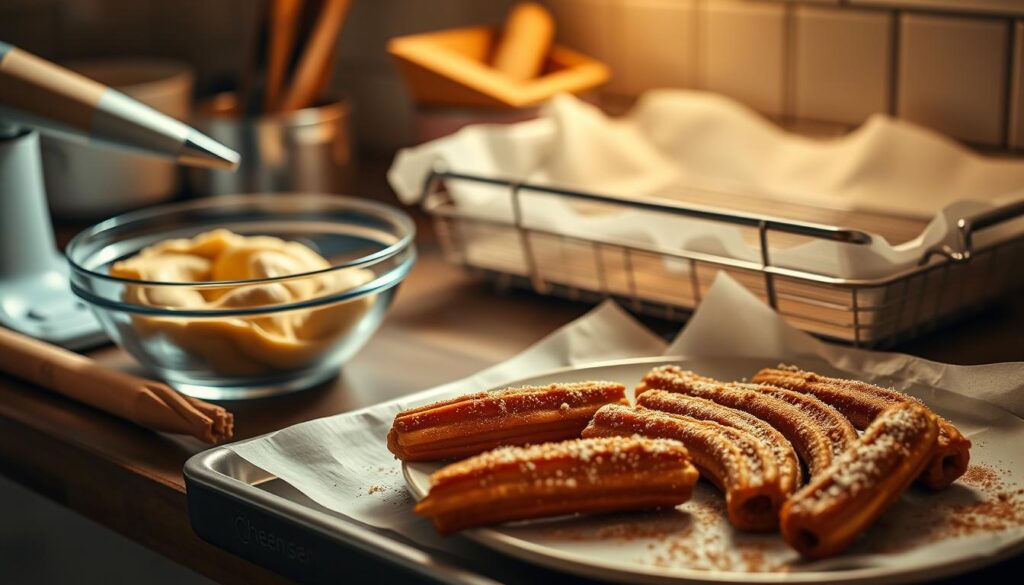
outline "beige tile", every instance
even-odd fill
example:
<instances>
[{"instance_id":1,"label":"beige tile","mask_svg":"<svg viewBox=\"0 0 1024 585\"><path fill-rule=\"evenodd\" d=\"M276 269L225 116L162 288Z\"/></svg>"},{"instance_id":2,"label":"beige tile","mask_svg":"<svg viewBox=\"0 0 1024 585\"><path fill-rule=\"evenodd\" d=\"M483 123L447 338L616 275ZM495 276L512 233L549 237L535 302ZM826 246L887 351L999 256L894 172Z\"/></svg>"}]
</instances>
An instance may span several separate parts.
<instances>
[{"instance_id":1,"label":"beige tile","mask_svg":"<svg viewBox=\"0 0 1024 585\"><path fill-rule=\"evenodd\" d=\"M514 0L371 0L370 4L376 4L375 9L384 13L384 21L392 23L391 28L398 34L409 34L434 31L468 26L491 25L501 25L509 8L514 4Z\"/></svg>"},{"instance_id":2,"label":"beige tile","mask_svg":"<svg viewBox=\"0 0 1024 585\"><path fill-rule=\"evenodd\" d=\"M1008 28L1005 21L993 19L963 18L907 13L901 17L898 73L897 112L901 117L936 129L956 138L983 144L1001 144L1004 132L1004 106L1006 84Z\"/></svg>"},{"instance_id":3,"label":"beige tile","mask_svg":"<svg viewBox=\"0 0 1024 585\"><path fill-rule=\"evenodd\" d=\"M219 10L211 11L207 0L177 0L173 2L157 2L152 5L149 16L150 41L153 54L184 60L192 65L198 75L200 87L208 81L226 78L234 79L244 67L257 29L257 24L263 16L260 4L249 0L218 0Z\"/></svg>"},{"instance_id":4,"label":"beige tile","mask_svg":"<svg viewBox=\"0 0 1024 585\"><path fill-rule=\"evenodd\" d=\"M928 9L964 13L984 13L996 15L1019 15L1024 14L1024 3L1019 0L847 0L848 3L855 5L874 6L917 9Z\"/></svg>"},{"instance_id":5,"label":"beige tile","mask_svg":"<svg viewBox=\"0 0 1024 585\"><path fill-rule=\"evenodd\" d=\"M696 63L696 0L636 0L625 3L622 8L621 28L624 69L620 73L620 85L627 94L636 95L650 89L665 87L687 87L693 85Z\"/></svg>"},{"instance_id":6,"label":"beige tile","mask_svg":"<svg viewBox=\"0 0 1024 585\"><path fill-rule=\"evenodd\" d=\"M495 0L484 2L472 0L372 0L353 3L340 40L339 53L340 59L355 64L391 63L391 58L386 51L387 41L392 37L463 27L485 25L501 25L513 0Z\"/></svg>"},{"instance_id":7,"label":"beige tile","mask_svg":"<svg viewBox=\"0 0 1024 585\"><path fill-rule=\"evenodd\" d=\"M374 151L387 152L412 144L414 122L412 102L407 90L395 70L365 66L341 64L332 83L332 89L349 96L353 102L353 121L355 138L359 145Z\"/></svg>"},{"instance_id":8,"label":"beige tile","mask_svg":"<svg viewBox=\"0 0 1024 585\"><path fill-rule=\"evenodd\" d=\"M624 57L622 26L617 21L622 15L626 0L548 0L546 4L553 14L556 24L556 38L559 43L604 62L612 69L612 78L604 89L617 93L626 93L622 83L624 72L628 65Z\"/></svg>"},{"instance_id":9,"label":"beige tile","mask_svg":"<svg viewBox=\"0 0 1024 585\"><path fill-rule=\"evenodd\" d=\"M610 32L612 14L614 6L612 0L549 0L547 4L555 19L557 42L565 45L572 49L597 57L603 57L608 51L608 36Z\"/></svg>"},{"instance_id":10,"label":"beige tile","mask_svg":"<svg viewBox=\"0 0 1024 585\"><path fill-rule=\"evenodd\" d=\"M888 111L890 77L892 17L888 12L845 9L841 10L802 6L797 8L794 30L793 113L798 118L858 124L874 112Z\"/></svg>"},{"instance_id":11,"label":"beige tile","mask_svg":"<svg viewBox=\"0 0 1024 585\"><path fill-rule=\"evenodd\" d=\"M60 28L60 51L62 58L85 58L153 54L152 39L153 30L150 20L152 0L79 0L61 3ZM188 35L188 31L182 31L182 35Z\"/></svg>"},{"instance_id":12,"label":"beige tile","mask_svg":"<svg viewBox=\"0 0 1024 585\"><path fill-rule=\"evenodd\" d=\"M1024 149L1024 21L1018 21L1015 25L1012 80L1010 117L1009 134L1010 144L1013 148Z\"/></svg>"},{"instance_id":13,"label":"beige tile","mask_svg":"<svg viewBox=\"0 0 1024 585\"><path fill-rule=\"evenodd\" d=\"M390 8L394 8L389 2L377 1L375 2L354 2L351 6L338 47L338 57L340 61L363 64L392 64L392 59L386 51L386 45L390 38L404 34L400 15Z\"/></svg>"},{"instance_id":14,"label":"beige tile","mask_svg":"<svg viewBox=\"0 0 1024 585\"><path fill-rule=\"evenodd\" d=\"M719 0L706 3L700 16L698 59L699 82L704 88L731 96L766 114L777 116L783 114L786 7L782 4L736 0Z\"/></svg>"},{"instance_id":15,"label":"beige tile","mask_svg":"<svg viewBox=\"0 0 1024 585\"><path fill-rule=\"evenodd\" d=\"M0 3L0 37L3 41L46 58L59 59L60 36L59 29L60 8L56 0L9 0Z\"/></svg>"}]
</instances>

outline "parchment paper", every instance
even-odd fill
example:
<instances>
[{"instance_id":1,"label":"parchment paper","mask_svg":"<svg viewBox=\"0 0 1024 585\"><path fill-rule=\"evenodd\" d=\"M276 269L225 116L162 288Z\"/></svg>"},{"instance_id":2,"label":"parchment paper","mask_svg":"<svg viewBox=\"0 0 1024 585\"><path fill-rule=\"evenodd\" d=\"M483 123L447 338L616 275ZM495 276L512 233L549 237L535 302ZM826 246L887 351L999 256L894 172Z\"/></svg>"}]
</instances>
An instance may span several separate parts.
<instances>
[{"instance_id":1,"label":"parchment paper","mask_svg":"<svg viewBox=\"0 0 1024 585\"><path fill-rule=\"evenodd\" d=\"M386 448L385 439L395 414L402 409L456 395L483 390L533 374L562 367L616 359L661 354L666 344L614 303L607 301L584 316L553 333L514 358L467 378L403 398L356 411L298 424L264 437L227 446L255 465L286 481L323 506L373 526L393 529L415 539L422 536L424 522L410 513L410 500L400 473L400 464ZM431 545L438 545L437 537L426 532Z\"/></svg>"},{"instance_id":2,"label":"parchment paper","mask_svg":"<svg viewBox=\"0 0 1024 585\"><path fill-rule=\"evenodd\" d=\"M726 275L720 275L687 326L671 345L667 345L612 302L606 302L585 316L559 330L511 360L466 379L361 410L307 422L277 432L272 435L227 446L245 459L287 482L323 506L374 527L391 529L426 546L458 552L457 539L440 539L411 512L412 501L404 485L399 464L385 448L385 437L395 413L403 408L495 386L568 365L580 365L620 358L676 354L693 358L763 358L780 361L799 356L817 356L838 370L873 373L884 382L887 375L911 384L917 382L989 402L1020 416L1024 415L1024 362L976 366L951 366L901 354L868 351L824 343L794 329L747 290ZM898 562L889 556L878 563ZM975 546L985 547L984 541L975 540Z\"/></svg>"},{"instance_id":3,"label":"parchment paper","mask_svg":"<svg viewBox=\"0 0 1024 585\"><path fill-rule=\"evenodd\" d=\"M448 137L400 151L387 177L405 203L415 203L432 168L631 198L675 199L691 190L741 194L758 199L834 209L920 217L928 222L922 233L909 241L891 243L879 236L866 246L814 240L772 251L775 265L846 278L872 278L891 274L915 265L927 248L940 243L956 245L955 221L1024 197L1024 162L980 156L954 141L928 129L878 114L841 139L813 139L786 132L740 103L718 94L683 90L655 90L643 95L629 115L610 119L594 106L567 95L556 97L542 109L542 118L517 124L470 126ZM725 224L638 210L603 212L560 197L526 193L522 196L524 225L587 238L689 250L757 262L758 250L738 229ZM447 185L460 212L511 224L512 212L507 188L455 180ZM1023 221L979 233L976 246L1005 238L1024 230Z\"/></svg>"},{"instance_id":4,"label":"parchment paper","mask_svg":"<svg viewBox=\"0 0 1024 585\"><path fill-rule=\"evenodd\" d=\"M702 303L681 333L666 350L666 354L696 357L759 357L783 360L801 355L818 356L837 369L853 373L865 372L879 376L898 378L907 382L917 382L992 403L1024 419L1024 361L972 366L949 365L899 353L864 350L823 342L787 324L785 320L735 280L720 274ZM1020 349L1024 358L1024 343Z\"/></svg>"}]
</instances>

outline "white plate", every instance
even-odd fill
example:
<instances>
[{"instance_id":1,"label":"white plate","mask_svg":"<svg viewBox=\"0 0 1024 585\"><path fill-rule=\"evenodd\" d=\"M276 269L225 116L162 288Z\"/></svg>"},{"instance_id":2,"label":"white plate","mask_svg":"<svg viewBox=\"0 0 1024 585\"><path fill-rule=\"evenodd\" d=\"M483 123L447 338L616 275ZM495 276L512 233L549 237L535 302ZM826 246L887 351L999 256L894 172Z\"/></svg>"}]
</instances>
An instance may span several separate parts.
<instances>
[{"instance_id":1,"label":"white plate","mask_svg":"<svg viewBox=\"0 0 1024 585\"><path fill-rule=\"evenodd\" d=\"M893 583L931 579L991 564L1024 550L1024 529L1017 527L999 533L956 537L947 535L943 519L984 496L985 492L960 482L936 494L911 489L849 552L827 561L804 562L786 546L778 535L754 535L735 531L723 520L721 496L701 481L691 501L672 511L552 519L517 523L466 531L464 535L482 544L527 561L592 578L640 583L690 582L701 583ZM973 440L972 462L1006 470L1024 470L1024 421L991 404L927 386L896 379L862 378L921 397L937 413L947 417ZM646 358L557 371L524 379L508 385L539 384L588 380L612 380L633 387L651 367L670 362L722 380L746 379L761 368L776 365L770 360L743 359L690 361L667 358ZM429 490L429 475L441 466L435 463L411 463L403 468L408 487L418 501ZM815 359L798 360L796 365L825 374L852 377ZM1001 476L1006 491L1024 488L1020 477Z\"/></svg>"}]
</instances>

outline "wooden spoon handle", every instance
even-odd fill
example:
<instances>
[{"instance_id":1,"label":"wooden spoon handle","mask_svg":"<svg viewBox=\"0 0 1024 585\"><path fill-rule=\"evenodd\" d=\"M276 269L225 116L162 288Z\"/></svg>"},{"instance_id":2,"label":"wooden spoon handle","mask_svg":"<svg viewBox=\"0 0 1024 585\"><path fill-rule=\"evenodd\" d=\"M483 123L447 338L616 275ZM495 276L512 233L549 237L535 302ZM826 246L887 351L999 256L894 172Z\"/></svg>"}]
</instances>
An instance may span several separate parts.
<instances>
[{"instance_id":1,"label":"wooden spoon handle","mask_svg":"<svg viewBox=\"0 0 1024 585\"><path fill-rule=\"evenodd\" d=\"M300 61L291 86L283 102L282 111L291 111L311 106L317 97L317 89L325 72L331 61L331 57L338 40L338 36L346 18L350 4L350 0L328 0L314 29L308 45Z\"/></svg>"},{"instance_id":2,"label":"wooden spoon handle","mask_svg":"<svg viewBox=\"0 0 1024 585\"><path fill-rule=\"evenodd\" d=\"M268 67L264 100L264 111L270 113L280 110L282 93L287 69L294 45L298 20L302 10L303 0L272 0L270 20L270 33Z\"/></svg>"}]
</instances>

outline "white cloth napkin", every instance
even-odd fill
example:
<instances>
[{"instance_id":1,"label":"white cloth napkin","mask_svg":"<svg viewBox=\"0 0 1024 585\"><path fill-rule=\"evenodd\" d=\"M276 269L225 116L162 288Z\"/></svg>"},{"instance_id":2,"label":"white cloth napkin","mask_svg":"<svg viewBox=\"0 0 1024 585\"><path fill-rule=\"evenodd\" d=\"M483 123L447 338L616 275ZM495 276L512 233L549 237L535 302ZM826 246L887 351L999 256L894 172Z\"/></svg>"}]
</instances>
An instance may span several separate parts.
<instances>
[{"instance_id":1,"label":"white cloth napkin","mask_svg":"<svg viewBox=\"0 0 1024 585\"><path fill-rule=\"evenodd\" d=\"M806 204L827 209L858 210L931 219L918 238L893 246L880 237L866 247L817 240L772 252L777 265L848 278L874 278L912 267L927 248L939 243L955 244L955 221L1024 196L1024 161L979 156L952 140L910 123L878 114L843 138L813 139L786 132L734 100L716 94L682 90L659 90L646 93L627 116L610 119L595 107L570 96L558 96L544 107L540 119L513 125L483 125L467 127L451 136L400 151L388 173L389 182L405 203L417 202L427 174L434 168L633 198L671 198L692 188L742 194L767 200ZM592 204L574 204L560 197L523 195L524 220L528 226L583 237L687 249L757 262L758 251L738 229L723 224L637 210L600 214ZM507 188L455 180L447 185L460 212L510 223L512 215ZM980 233L975 243L979 245L1024 231L1024 221Z\"/></svg>"}]
</instances>

